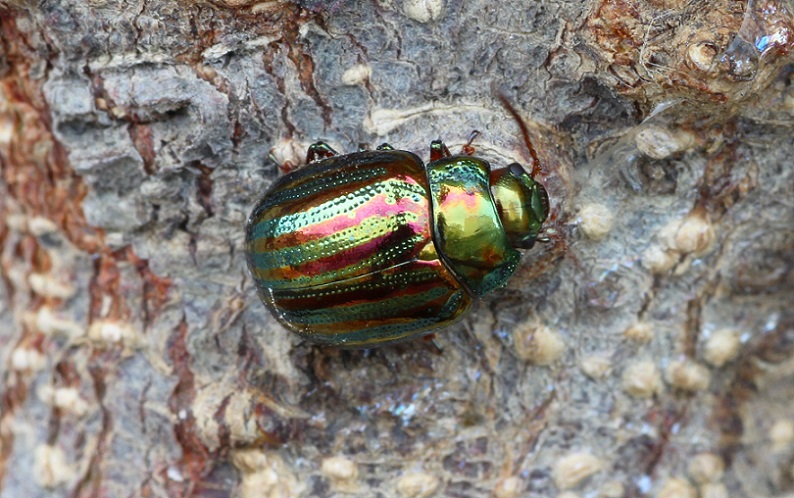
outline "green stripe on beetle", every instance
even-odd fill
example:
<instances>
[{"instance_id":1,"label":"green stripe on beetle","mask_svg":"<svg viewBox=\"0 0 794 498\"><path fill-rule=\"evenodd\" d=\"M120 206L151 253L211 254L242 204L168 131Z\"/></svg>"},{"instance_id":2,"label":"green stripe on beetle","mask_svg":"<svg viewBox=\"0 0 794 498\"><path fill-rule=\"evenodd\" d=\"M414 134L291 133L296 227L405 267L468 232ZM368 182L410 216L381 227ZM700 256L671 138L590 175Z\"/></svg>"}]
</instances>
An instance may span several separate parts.
<instances>
[{"instance_id":1,"label":"green stripe on beetle","mask_svg":"<svg viewBox=\"0 0 794 498\"><path fill-rule=\"evenodd\" d=\"M343 347L371 347L425 335L456 322L471 308L472 301L504 285L517 268L521 255L516 249L532 248L548 215L548 198L544 188L517 164L492 172L487 161L469 156L452 156L440 141L431 145L431 162L426 166L413 153L395 150L386 144L378 149L340 156L321 141L309 148L306 167L282 177L272 185L253 210L246 229L246 259L262 300L282 324L308 341Z\"/></svg>"}]
</instances>

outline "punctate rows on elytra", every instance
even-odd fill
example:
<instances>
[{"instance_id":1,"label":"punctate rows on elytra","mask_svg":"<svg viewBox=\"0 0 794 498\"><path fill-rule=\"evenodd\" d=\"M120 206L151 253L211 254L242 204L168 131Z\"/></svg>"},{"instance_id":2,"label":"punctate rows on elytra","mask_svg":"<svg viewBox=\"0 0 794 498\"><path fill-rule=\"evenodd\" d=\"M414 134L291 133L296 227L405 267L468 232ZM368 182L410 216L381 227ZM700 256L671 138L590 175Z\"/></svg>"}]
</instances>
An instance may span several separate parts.
<instances>
[{"instance_id":1,"label":"punctate rows on elytra","mask_svg":"<svg viewBox=\"0 0 794 498\"><path fill-rule=\"evenodd\" d=\"M375 150L339 156L322 141L310 147L307 160L310 164L277 180L260 200L249 218L246 234L246 259L261 299L285 327L310 341L328 345L363 348L401 341L436 331L459 320L478 298L505 284L520 262L520 249L531 249L549 213L546 190L518 164L492 171L487 161L466 155L452 156L442 142L431 144L431 161L426 167L414 153L395 150L386 144Z\"/></svg>"}]
</instances>

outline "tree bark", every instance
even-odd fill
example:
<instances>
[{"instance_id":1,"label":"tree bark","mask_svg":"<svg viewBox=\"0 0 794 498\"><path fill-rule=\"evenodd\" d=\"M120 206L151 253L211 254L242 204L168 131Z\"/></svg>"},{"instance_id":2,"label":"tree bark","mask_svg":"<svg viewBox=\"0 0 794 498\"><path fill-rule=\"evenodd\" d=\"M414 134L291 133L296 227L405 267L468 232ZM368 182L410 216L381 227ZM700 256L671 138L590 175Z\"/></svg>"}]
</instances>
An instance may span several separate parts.
<instances>
[{"instance_id":1,"label":"tree bark","mask_svg":"<svg viewBox=\"0 0 794 498\"><path fill-rule=\"evenodd\" d=\"M336 1L44 1L0 0L0 379L0 496L368 496L564 496L781 497L794 495L794 191L792 158L794 17L789 0L594 0L590 2L420 0ZM530 160L521 120L539 152L552 206L547 242L529 252L508 286L483 299L464 321L437 335L440 353L421 340L372 351L339 351L305 344L281 327L258 300L243 261L244 224L251 209L285 163L300 164L308 144L322 138L341 152L386 142L428 159L430 141L441 137L456 153L476 128L476 152L496 167ZM517 108L514 117L499 98Z\"/></svg>"}]
</instances>

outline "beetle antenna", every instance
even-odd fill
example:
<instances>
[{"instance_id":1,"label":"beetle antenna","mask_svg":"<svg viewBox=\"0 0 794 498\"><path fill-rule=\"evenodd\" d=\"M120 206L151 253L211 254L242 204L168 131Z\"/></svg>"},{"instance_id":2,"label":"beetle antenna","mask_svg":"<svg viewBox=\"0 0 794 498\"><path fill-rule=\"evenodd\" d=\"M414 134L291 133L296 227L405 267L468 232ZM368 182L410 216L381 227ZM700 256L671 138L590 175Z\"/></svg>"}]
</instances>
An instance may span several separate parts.
<instances>
[{"instance_id":1,"label":"beetle antenna","mask_svg":"<svg viewBox=\"0 0 794 498\"><path fill-rule=\"evenodd\" d=\"M522 136L531 156L532 160L531 174L532 178L536 178L541 172L541 165L536 152L529 136L529 132L526 123L510 101L502 91L499 91L497 95L502 104L518 124L521 130Z\"/></svg>"}]
</instances>

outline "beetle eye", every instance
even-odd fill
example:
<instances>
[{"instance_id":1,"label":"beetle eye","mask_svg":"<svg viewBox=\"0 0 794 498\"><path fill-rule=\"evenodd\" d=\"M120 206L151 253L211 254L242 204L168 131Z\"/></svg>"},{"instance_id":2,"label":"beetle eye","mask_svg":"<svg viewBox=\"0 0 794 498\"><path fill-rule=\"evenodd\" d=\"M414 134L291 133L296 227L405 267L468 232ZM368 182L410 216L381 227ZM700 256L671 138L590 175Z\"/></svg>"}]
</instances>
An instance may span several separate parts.
<instances>
[{"instance_id":1,"label":"beetle eye","mask_svg":"<svg viewBox=\"0 0 794 498\"><path fill-rule=\"evenodd\" d=\"M545 188L541 184L537 184L538 186L539 199L541 204L543 219L544 221L548 218L550 209L549 203L549 199L548 194Z\"/></svg>"},{"instance_id":2,"label":"beetle eye","mask_svg":"<svg viewBox=\"0 0 794 498\"><path fill-rule=\"evenodd\" d=\"M517 245L517 248L526 250L530 249L535 245L536 239L535 237L527 237L519 242Z\"/></svg>"},{"instance_id":3,"label":"beetle eye","mask_svg":"<svg viewBox=\"0 0 794 498\"><path fill-rule=\"evenodd\" d=\"M510 174L515 177L521 177L521 176L526 174L526 172L522 166L517 163L513 163L508 166Z\"/></svg>"}]
</instances>

